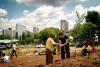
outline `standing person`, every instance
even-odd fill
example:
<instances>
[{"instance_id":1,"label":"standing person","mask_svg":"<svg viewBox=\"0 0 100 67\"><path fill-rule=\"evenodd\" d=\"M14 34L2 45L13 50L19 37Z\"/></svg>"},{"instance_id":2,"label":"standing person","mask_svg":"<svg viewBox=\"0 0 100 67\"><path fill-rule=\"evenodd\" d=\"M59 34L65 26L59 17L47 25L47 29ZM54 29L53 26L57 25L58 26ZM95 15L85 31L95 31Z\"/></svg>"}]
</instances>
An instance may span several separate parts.
<instances>
[{"instance_id":1,"label":"standing person","mask_svg":"<svg viewBox=\"0 0 100 67\"><path fill-rule=\"evenodd\" d=\"M99 35L95 34L95 37L94 46L96 46L97 48L99 40L98 37L98 36Z\"/></svg>"},{"instance_id":2,"label":"standing person","mask_svg":"<svg viewBox=\"0 0 100 67\"><path fill-rule=\"evenodd\" d=\"M55 38L54 34L50 34L50 35L46 42L46 65L52 65L53 59L53 51L55 43L54 40L54 36Z\"/></svg>"},{"instance_id":3,"label":"standing person","mask_svg":"<svg viewBox=\"0 0 100 67\"><path fill-rule=\"evenodd\" d=\"M12 57L12 56L16 56L17 58L16 47L16 43L14 42L12 46L11 59Z\"/></svg>"},{"instance_id":4,"label":"standing person","mask_svg":"<svg viewBox=\"0 0 100 67\"><path fill-rule=\"evenodd\" d=\"M69 58L70 58L70 53L69 48L70 50L69 46L69 42L68 44L69 38L67 34L66 36L64 32L60 32L59 35L59 42L61 46L61 58L64 59L66 58L64 57ZM65 55L66 53L66 57Z\"/></svg>"}]
</instances>

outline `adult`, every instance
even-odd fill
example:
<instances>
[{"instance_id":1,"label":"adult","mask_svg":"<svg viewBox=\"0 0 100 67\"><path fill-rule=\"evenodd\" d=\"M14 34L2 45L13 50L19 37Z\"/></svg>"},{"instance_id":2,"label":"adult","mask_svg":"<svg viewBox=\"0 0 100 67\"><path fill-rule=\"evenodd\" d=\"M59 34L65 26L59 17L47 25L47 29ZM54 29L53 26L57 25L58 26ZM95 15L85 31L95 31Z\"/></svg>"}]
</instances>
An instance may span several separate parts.
<instances>
[{"instance_id":1,"label":"adult","mask_svg":"<svg viewBox=\"0 0 100 67\"><path fill-rule=\"evenodd\" d=\"M16 46L16 42L14 42L12 46L11 59L12 57L12 56L16 56L17 58Z\"/></svg>"},{"instance_id":2,"label":"adult","mask_svg":"<svg viewBox=\"0 0 100 67\"><path fill-rule=\"evenodd\" d=\"M99 35L95 34L94 46L98 46L99 38L98 40L98 36Z\"/></svg>"},{"instance_id":3,"label":"adult","mask_svg":"<svg viewBox=\"0 0 100 67\"><path fill-rule=\"evenodd\" d=\"M82 49L82 55L85 56L86 56L87 53L89 55L91 51L91 47L89 45L87 41L84 41L84 45Z\"/></svg>"},{"instance_id":4,"label":"adult","mask_svg":"<svg viewBox=\"0 0 100 67\"><path fill-rule=\"evenodd\" d=\"M61 46L61 59L70 58L70 57L69 44L69 42L68 44L69 38L67 34L66 36L64 32L60 32L59 35L59 43ZM66 55L66 56L65 57L65 55Z\"/></svg>"},{"instance_id":5,"label":"adult","mask_svg":"<svg viewBox=\"0 0 100 67\"><path fill-rule=\"evenodd\" d=\"M46 65L52 65L53 59L53 54L55 42L54 43L54 38L55 38L54 34L50 34L50 35L46 42Z\"/></svg>"}]
</instances>

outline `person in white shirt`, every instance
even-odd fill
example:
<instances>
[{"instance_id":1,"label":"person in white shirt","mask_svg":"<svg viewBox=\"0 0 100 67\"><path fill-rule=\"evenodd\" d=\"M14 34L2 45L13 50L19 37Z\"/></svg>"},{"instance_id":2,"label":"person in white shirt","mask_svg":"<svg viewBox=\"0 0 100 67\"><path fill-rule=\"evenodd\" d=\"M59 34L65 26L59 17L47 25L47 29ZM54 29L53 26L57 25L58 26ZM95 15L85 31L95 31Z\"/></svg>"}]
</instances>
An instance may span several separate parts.
<instances>
[{"instance_id":1,"label":"person in white shirt","mask_svg":"<svg viewBox=\"0 0 100 67\"><path fill-rule=\"evenodd\" d=\"M14 45L13 43L12 48L11 57L12 59L12 56L16 56L17 57L16 47L16 43L14 41Z\"/></svg>"},{"instance_id":2,"label":"person in white shirt","mask_svg":"<svg viewBox=\"0 0 100 67\"><path fill-rule=\"evenodd\" d=\"M99 39L97 34L95 34L95 38L94 45L97 46L98 46Z\"/></svg>"},{"instance_id":3,"label":"person in white shirt","mask_svg":"<svg viewBox=\"0 0 100 67\"><path fill-rule=\"evenodd\" d=\"M10 62L10 57L4 53L2 55L2 60L5 64L5 62Z\"/></svg>"}]
</instances>

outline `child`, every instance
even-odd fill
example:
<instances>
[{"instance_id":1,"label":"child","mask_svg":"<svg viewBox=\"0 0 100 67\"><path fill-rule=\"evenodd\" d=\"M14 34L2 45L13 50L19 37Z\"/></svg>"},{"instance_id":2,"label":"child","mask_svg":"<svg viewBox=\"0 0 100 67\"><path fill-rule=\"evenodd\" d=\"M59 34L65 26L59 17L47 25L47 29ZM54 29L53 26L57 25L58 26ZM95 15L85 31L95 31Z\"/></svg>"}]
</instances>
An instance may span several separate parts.
<instances>
[{"instance_id":1,"label":"child","mask_svg":"<svg viewBox=\"0 0 100 67\"><path fill-rule=\"evenodd\" d=\"M4 53L2 55L2 61L5 62L9 62L10 61L10 57Z\"/></svg>"},{"instance_id":2,"label":"child","mask_svg":"<svg viewBox=\"0 0 100 67\"><path fill-rule=\"evenodd\" d=\"M13 43L12 48L11 57L12 59L12 56L16 56L17 57L16 47L16 43L14 41L14 45Z\"/></svg>"}]
</instances>

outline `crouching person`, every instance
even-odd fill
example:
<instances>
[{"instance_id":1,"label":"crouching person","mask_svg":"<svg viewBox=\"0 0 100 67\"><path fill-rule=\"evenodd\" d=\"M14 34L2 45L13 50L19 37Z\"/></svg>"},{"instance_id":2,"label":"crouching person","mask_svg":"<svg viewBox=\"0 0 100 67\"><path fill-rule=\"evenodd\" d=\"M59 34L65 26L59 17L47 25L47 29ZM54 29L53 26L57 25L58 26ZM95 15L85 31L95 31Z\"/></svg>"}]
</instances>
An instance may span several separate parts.
<instances>
[{"instance_id":1,"label":"crouching person","mask_svg":"<svg viewBox=\"0 0 100 67\"><path fill-rule=\"evenodd\" d=\"M82 54L83 56L87 56L88 55L89 56L91 51L91 47L89 45L87 41L86 42L85 40L84 45L82 49Z\"/></svg>"},{"instance_id":2,"label":"crouching person","mask_svg":"<svg viewBox=\"0 0 100 67\"><path fill-rule=\"evenodd\" d=\"M3 53L2 56L2 61L3 63L8 62L10 62L10 58L7 54Z\"/></svg>"}]
</instances>

